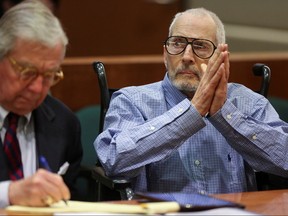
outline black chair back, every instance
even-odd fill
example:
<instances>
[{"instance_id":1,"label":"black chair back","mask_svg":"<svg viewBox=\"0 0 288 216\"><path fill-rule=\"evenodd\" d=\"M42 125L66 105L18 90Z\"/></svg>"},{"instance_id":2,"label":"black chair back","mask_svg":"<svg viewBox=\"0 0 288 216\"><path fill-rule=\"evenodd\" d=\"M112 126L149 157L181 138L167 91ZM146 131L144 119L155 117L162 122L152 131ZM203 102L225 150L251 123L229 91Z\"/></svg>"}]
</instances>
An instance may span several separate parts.
<instances>
[{"instance_id":1,"label":"black chair back","mask_svg":"<svg viewBox=\"0 0 288 216\"><path fill-rule=\"evenodd\" d=\"M267 65L260 63L255 63L252 69L254 75L257 76L261 76L262 78L261 86L259 91L257 92L267 98L268 94L269 87L271 75L271 71L269 67Z\"/></svg>"},{"instance_id":2,"label":"black chair back","mask_svg":"<svg viewBox=\"0 0 288 216\"><path fill-rule=\"evenodd\" d=\"M102 62L94 62L93 65L94 70L97 74L100 92L101 98L100 96L101 103L100 118L99 129L99 133L103 131L104 119L108 109L110 101L110 94L108 88L107 80L104 66Z\"/></svg>"},{"instance_id":3,"label":"black chair back","mask_svg":"<svg viewBox=\"0 0 288 216\"><path fill-rule=\"evenodd\" d=\"M131 184L129 180L121 179L111 179L107 177L101 164L98 160L96 166L92 172L92 176L98 183L98 201L116 200L120 199L125 200L131 200L133 197L133 192L131 188ZM109 107L110 99L113 93L119 89L117 89L108 87L106 74L104 64L101 62L93 62L93 68L97 76L100 90L100 100L101 106L100 110L99 133L103 131L105 116Z\"/></svg>"}]
</instances>

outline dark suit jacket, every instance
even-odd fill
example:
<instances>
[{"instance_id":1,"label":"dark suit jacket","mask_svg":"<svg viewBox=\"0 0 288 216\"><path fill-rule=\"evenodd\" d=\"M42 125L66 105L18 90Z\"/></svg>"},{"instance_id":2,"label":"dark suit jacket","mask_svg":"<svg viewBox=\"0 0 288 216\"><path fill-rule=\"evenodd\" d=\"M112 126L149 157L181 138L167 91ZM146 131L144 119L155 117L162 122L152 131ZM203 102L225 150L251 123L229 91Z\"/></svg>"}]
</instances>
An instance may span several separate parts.
<instances>
[{"instance_id":1,"label":"dark suit jacket","mask_svg":"<svg viewBox=\"0 0 288 216\"><path fill-rule=\"evenodd\" d=\"M57 173L60 167L67 161L69 162L70 166L63 178L70 190L73 199L76 194L75 180L79 170L82 157L81 130L79 121L72 111L71 111L62 103L56 99L50 96L47 96L43 103L38 108L33 111L34 125L35 129L37 157L40 155L44 156L47 160L53 173ZM7 171L7 167L6 160L4 156L3 148L0 148L0 181L7 180L9 179ZM38 161L37 167L41 167Z\"/></svg>"}]
</instances>

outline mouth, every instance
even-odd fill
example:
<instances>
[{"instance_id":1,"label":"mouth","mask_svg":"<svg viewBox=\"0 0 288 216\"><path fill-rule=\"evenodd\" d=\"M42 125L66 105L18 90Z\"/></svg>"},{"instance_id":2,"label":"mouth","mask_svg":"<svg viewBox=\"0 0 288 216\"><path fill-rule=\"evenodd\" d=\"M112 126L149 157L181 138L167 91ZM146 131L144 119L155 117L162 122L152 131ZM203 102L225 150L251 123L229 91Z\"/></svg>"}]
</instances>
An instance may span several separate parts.
<instances>
[{"instance_id":1,"label":"mouth","mask_svg":"<svg viewBox=\"0 0 288 216\"><path fill-rule=\"evenodd\" d=\"M23 105L24 106L31 106L33 103L34 105L37 100L38 102L38 98L28 97L21 95L23 96L18 97L17 99L18 103Z\"/></svg>"},{"instance_id":2,"label":"mouth","mask_svg":"<svg viewBox=\"0 0 288 216\"><path fill-rule=\"evenodd\" d=\"M198 77L199 79L199 74L196 72L189 70L180 70L182 71L178 71L177 74L178 75L183 76L181 75L185 76L194 77Z\"/></svg>"},{"instance_id":3,"label":"mouth","mask_svg":"<svg viewBox=\"0 0 288 216\"><path fill-rule=\"evenodd\" d=\"M29 98L22 96L20 97L18 97L18 101L20 101L24 103L30 103L31 102Z\"/></svg>"}]
</instances>

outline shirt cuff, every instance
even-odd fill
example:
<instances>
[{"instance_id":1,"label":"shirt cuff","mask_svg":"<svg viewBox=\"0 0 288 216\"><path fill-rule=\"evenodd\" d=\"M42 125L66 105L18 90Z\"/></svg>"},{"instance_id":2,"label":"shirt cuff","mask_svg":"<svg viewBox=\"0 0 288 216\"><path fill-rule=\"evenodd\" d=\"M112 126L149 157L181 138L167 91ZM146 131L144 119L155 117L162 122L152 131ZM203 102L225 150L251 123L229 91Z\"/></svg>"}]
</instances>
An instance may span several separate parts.
<instances>
[{"instance_id":1,"label":"shirt cuff","mask_svg":"<svg viewBox=\"0 0 288 216\"><path fill-rule=\"evenodd\" d=\"M0 195L1 193L0 200L0 208L4 208L8 206L9 204L10 206L9 200L8 189L9 191L9 186L11 182L12 181L2 181L4 182L0 182Z\"/></svg>"}]
</instances>

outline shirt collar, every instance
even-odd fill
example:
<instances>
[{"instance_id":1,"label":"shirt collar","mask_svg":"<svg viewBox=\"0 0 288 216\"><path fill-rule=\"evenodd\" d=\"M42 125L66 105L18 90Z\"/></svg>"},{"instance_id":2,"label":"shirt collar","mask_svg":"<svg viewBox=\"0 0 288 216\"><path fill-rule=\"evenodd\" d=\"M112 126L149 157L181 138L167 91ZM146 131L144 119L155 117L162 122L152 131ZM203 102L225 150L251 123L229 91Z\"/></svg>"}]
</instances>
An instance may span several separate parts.
<instances>
[{"instance_id":1,"label":"shirt collar","mask_svg":"<svg viewBox=\"0 0 288 216\"><path fill-rule=\"evenodd\" d=\"M4 125L4 122L7 115L8 115L9 111L5 110L1 105L0 107L0 131L1 131ZM20 125L24 125L23 126L25 129L29 124L32 118L31 119L32 113L32 112L29 113L23 116L24 117L20 119L22 119Z\"/></svg>"},{"instance_id":2,"label":"shirt collar","mask_svg":"<svg viewBox=\"0 0 288 216\"><path fill-rule=\"evenodd\" d=\"M172 84L169 78L168 73L166 73L163 81L162 84L163 89L166 101L169 109L173 107L185 99L187 99L187 96L180 91L174 86Z\"/></svg>"}]
</instances>

